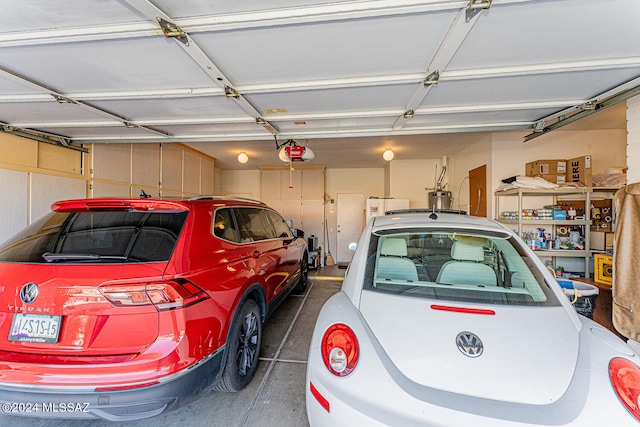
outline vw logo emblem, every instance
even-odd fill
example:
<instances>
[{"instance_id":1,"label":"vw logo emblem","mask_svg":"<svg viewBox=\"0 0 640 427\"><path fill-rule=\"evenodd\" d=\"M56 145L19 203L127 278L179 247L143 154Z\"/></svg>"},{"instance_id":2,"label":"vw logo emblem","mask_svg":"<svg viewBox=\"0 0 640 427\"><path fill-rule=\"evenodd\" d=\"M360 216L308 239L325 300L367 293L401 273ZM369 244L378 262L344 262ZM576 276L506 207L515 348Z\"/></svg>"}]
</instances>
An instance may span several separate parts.
<instances>
[{"instance_id":1,"label":"vw logo emblem","mask_svg":"<svg viewBox=\"0 0 640 427\"><path fill-rule=\"evenodd\" d=\"M20 295L21 300L26 304L33 303L37 299L39 292L37 285L34 283L27 283L21 288Z\"/></svg>"},{"instance_id":2,"label":"vw logo emblem","mask_svg":"<svg viewBox=\"0 0 640 427\"><path fill-rule=\"evenodd\" d=\"M482 342L478 336L470 332L465 331L458 334L456 338L456 344L458 349L466 356L474 358L479 357L483 353L484 347Z\"/></svg>"}]
</instances>

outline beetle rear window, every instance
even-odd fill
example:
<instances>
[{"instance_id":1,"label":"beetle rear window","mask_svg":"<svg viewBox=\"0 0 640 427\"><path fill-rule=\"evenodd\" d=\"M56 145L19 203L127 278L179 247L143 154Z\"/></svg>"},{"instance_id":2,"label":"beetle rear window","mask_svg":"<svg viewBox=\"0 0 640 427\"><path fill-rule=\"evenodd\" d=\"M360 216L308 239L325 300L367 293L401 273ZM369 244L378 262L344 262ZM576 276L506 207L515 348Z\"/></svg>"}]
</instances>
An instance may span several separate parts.
<instances>
[{"instance_id":1,"label":"beetle rear window","mask_svg":"<svg viewBox=\"0 0 640 427\"><path fill-rule=\"evenodd\" d=\"M469 231L447 230L436 231L428 230L395 231L372 236L368 257L365 288L388 293L442 300L514 305L558 305L559 303L545 282L544 278L527 254L514 239L488 233L478 233Z\"/></svg>"}]
</instances>

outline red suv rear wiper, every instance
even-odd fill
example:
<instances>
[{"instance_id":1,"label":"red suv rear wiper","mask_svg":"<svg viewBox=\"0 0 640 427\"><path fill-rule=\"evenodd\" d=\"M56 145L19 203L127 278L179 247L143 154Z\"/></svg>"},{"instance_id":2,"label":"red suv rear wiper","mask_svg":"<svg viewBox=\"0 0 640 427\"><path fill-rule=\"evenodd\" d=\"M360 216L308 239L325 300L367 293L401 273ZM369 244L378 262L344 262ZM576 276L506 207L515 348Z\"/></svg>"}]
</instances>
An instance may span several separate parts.
<instances>
[{"instance_id":1,"label":"red suv rear wiper","mask_svg":"<svg viewBox=\"0 0 640 427\"><path fill-rule=\"evenodd\" d=\"M119 260L126 261L129 259L125 256L119 256L103 255L93 254L71 253L57 253L46 252L42 256L47 262L64 261L80 261L103 260Z\"/></svg>"}]
</instances>

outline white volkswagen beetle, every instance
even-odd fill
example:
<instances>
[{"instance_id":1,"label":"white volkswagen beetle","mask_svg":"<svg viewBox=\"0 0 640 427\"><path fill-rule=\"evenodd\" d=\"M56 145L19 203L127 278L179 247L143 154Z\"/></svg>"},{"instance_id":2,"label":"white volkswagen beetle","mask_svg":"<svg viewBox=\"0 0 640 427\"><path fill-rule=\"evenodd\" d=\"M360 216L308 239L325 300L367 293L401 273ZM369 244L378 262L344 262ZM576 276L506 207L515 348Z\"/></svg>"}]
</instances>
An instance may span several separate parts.
<instances>
[{"instance_id":1,"label":"white volkswagen beetle","mask_svg":"<svg viewBox=\"0 0 640 427\"><path fill-rule=\"evenodd\" d=\"M536 256L512 231L488 219L448 213L422 213L400 212L372 219L362 234L340 292L329 299L319 314L310 346L306 383L306 410L311 426L360 426L364 425L423 426L630 426L639 424L640 357L610 331L576 312L551 273Z\"/></svg>"}]
</instances>

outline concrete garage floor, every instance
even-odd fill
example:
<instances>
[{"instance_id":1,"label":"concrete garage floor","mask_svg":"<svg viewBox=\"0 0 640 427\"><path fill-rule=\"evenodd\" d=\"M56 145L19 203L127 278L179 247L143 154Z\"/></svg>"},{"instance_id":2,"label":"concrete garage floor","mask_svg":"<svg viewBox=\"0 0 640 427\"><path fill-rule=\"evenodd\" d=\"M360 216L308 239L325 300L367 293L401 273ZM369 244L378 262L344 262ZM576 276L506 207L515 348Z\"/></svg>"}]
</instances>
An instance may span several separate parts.
<instances>
[{"instance_id":1,"label":"concrete garage floor","mask_svg":"<svg viewBox=\"0 0 640 427\"><path fill-rule=\"evenodd\" d=\"M205 390L199 399L189 405L161 416L133 422L115 423L103 420L57 420L0 415L0 426L25 427L101 427L109 426L138 427L172 426L189 427L212 426L274 426L299 427L308 426L305 405L305 386L306 364L310 340L318 313L326 300L340 289L345 270L333 265L310 271L307 292L303 295L290 295L264 326L261 359L257 372L249 386L238 393L227 393Z\"/></svg>"}]
</instances>

